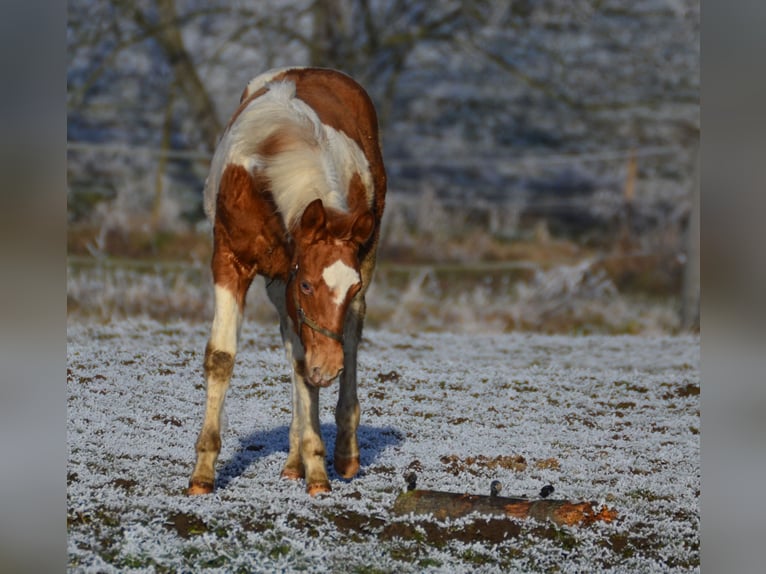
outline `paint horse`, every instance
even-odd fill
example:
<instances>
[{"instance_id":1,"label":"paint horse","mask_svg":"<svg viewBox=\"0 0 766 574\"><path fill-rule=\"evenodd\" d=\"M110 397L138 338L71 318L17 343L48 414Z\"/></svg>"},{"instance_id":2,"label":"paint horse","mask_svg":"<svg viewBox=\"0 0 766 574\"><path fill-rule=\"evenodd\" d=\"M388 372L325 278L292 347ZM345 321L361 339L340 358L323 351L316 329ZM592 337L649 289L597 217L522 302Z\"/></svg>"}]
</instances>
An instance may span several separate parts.
<instances>
[{"instance_id":1,"label":"paint horse","mask_svg":"<svg viewBox=\"0 0 766 574\"><path fill-rule=\"evenodd\" d=\"M204 360L207 399L203 425L196 444L196 464L189 483L188 495L213 492L216 461L221 448L220 421L224 399L232 374L247 290L256 275L264 276L269 298L279 312L281 335L292 370L292 418L289 433L289 451L281 476L290 479L304 478L309 495L331 491L325 464L325 448L320 432L318 401L320 389L339 379L339 395L336 411L337 435L333 462L339 476L351 479L361 466L356 433L361 415L357 394L357 355L365 312L365 295L373 273L386 189L386 176L380 149L376 111L366 91L346 74L321 68L286 68L266 72L250 81L215 151L204 193L205 210L213 225L212 269L215 293L215 312Z\"/></svg>"}]
</instances>

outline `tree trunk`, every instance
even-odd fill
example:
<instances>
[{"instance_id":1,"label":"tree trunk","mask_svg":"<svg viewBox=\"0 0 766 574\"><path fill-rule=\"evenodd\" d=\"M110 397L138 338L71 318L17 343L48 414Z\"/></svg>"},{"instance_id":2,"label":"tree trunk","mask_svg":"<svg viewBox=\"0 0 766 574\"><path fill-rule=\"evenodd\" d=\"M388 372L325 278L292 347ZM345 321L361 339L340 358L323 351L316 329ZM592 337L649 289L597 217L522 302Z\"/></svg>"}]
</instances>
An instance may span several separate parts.
<instances>
[{"instance_id":1,"label":"tree trunk","mask_svg":"<svg viewBox=\"0 0 766 574\"><path fill-rule=\"evenodd\" d=\"M168 161L168 157L167 153L170 149L173 123L173 111L175 91L175 84L171 84L169 91L168 100L166 105L162 129L161 140L160 146L162 151L157 161L157 170L155 176L155 194L152 209L152 229L157 230L160 222L164 191L164 179Z\"/></svg>"},{"instance_id":2,"label":"tree trunk","mask_svg":"<svg viewBox=\"0 0 766 574\"><path fill-rule=\"evenodd\" d=\"M315 2L313 9L313 34L310 49L310 65L322 67L340 68L349 73L353 71L346 69L350 64L347 60L349 56L347 48L347 37L348 31L346 27L347 16L346 12L349 8L343 0L324 0Z\"/></svg>"},{"instance_id":3,"label":"tree trunk","mask_svg":"<svg viewBox=\"0 0 766 574\"><path fill-rule=\"evenodd\" d=\"M208 149L212 153L218 141L222 128L213 103L208 92L198 74L195 66L184 44L181 32L178 26L178 17L175 5L175 0L158 0L157 4L160 15L160 25L156 31L155 38L165 53L173 70L177 84L183 93L193 115L196 124ZM137 19L140 25L146 25L143 17Z\"/></svg>"},{"instance_id":4,"label":"tree trunk","mask_svg":"<svg viewBox=\"0 0 766 574\"><path fill-rule=\"evenodd\" d=\"M529 499L493 496L473 495L427 490L413 490L399 494L393 508L393 512L398 515L404 515L412 513L420 515L429 514L440 520L460 518L474 512L484 514L497 515L522 519L531 518L541 522L550 521L558 525L587 525L597 521L610 522L617 516L617 512L604 506L596 511L594 502L574 502L565 500Z\"/></svg>"},{"instance_id":5,"label":"tree trunk","mask_svg":"<svg viewBox=\"0 0 766 574\"><path fill-rule=\"evenodd\" d=\"M699 146L695 151L694 172L692 186L692 199L690 219L687 230L686 245L686 259L684 271L682 293L681 324L685 330L699 331L700 327L700 200L699 165Z\"/></svg>"}]
</instances>

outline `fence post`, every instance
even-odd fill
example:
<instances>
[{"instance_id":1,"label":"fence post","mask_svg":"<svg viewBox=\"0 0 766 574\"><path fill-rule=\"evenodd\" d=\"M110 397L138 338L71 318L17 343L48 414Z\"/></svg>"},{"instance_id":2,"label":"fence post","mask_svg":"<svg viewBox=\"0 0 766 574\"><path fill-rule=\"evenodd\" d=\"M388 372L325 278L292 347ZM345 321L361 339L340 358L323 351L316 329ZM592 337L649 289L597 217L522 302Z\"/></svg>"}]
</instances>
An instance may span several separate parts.
<instances>
[{"instance_id":1,"label":"fence post","mask_svg":"<svg viewBox=\"0 0 766 574\"><path fill-rule=\"evenodd\" d=\"M619 245L622 252L626 253L630 253L635 250L634 223L634 211L635 189L637 174L637 160L636 151L634 147L628 157L623 195L623 206Z\"/></svg>"},{"instance_id":2,"label":"fence post","mask_svg":"<svg viewBox=\"0 0 766 574\"><path fill-rule=\"evenodd\" d=\"M159 154L155 179L155 194L152 209L151 222L152 220L152 229L156 230L158 226L161 212L164 189L164 178L167 167L168 159L168 154L166 153L170 148L171 140L172 123L176 84L172 83L169 89L167 103L165 109L161 138L161 152L165 152Z\"/></svg>"},{"instance_id":3,"label":"fence post","mask_svg":"<svg viewBox=\"0 0 766 574\"><path fill-rule=\"evenodd\" d=\"M690 218L686 236L686 258L684 270L681 307L681 325L684 330L699 330L700 326L700 213L699 144L697 144L694 154L694 159L692 181L692 198Z\"/></svg>"}]
</instances>

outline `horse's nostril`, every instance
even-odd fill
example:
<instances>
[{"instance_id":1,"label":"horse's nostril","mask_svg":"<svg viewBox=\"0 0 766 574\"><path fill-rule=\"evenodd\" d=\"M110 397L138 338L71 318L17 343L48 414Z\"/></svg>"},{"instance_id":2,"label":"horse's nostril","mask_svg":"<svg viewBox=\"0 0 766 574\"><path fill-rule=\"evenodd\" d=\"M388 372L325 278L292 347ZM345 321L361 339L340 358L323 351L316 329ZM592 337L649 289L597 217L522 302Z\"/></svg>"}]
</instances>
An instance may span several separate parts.
<instances>
[{"instance_id":1,"label":"horse's nostril","mask_svg":"<svg viewBox=\"0 0 766 574\"><path fill-rule=\"evenodd\" d=\"M333 381L342 375L344 371L343 368L339 369L334 376L322 371L321 367L312 367L308 375L308 379L312 385L327 386Z\"/></svg>"}]
</instances>

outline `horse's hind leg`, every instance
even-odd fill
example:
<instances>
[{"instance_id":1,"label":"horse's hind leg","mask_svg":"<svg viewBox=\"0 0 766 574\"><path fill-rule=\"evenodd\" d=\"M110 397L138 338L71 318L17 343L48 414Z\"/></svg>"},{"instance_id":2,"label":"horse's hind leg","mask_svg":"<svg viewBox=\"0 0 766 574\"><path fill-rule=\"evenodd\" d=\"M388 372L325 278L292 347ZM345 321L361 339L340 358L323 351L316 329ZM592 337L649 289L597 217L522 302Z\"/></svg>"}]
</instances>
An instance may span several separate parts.
<instances>
[{"instance_id":1,"label":"horse's hind leg","mask_svg":"<svg viewBox=\"0 0 766 574\"><path fill-rule=\"evenodd\" d=\"M308 385L303 377L294 371L293 376L294 410L293 420L291 424L291 435L296 434L299 440L299 450L301 465L304 470L306 490L312 496L322 493L329 492L331 488L325 464L325 447L321 434L319 416L319 388Z\"/></svg>"},{"instance_id":2,"label":"horse's hind leg","mask_svg":"<svg viewBox=\"0 0 766 574\"><path fill-rule=\"evenodd\" d=\"M293 358L292 389L292 405L293 413L290 428L290 444L288 457L281 474L283 478L295 479L303 477L306 483L306 491L313 496L320 493L329 492L331 489L325 465L325 447L321 434L319 415L319 389L307 384L299 372Z\"/></svg>"},{"instance_id":3,"label":"horse's hind leg","mask_svg":"<svg viewBox=\"0 0 766 574\"><path fill-rule=\"evenodd\" d=\"M204 367L206 382L206 404L203 425L196 444L197 460L186 492L191 495L211 493L214 489L215 465L221 446L221 415L223 408L225 395L231 378L242 316L242 307L249 282L236 281L225 281L227 270L230 277L237 277L232 268L221 270L221 266L216 266L214 257L215 303L215 313L210 338L205 350Z\"/></svg>"},{"instance_id":4,"label":"horse's hind leg","mask_svg":"<svg viewBox=\"0 0 766 574\"><path fill-rule=\"evenodd\" d=\"M304 478L305 472L300 453L300 443L301 427L298 415L298 403L299 399L295 383L293 379L291 392L292 410L292 420L289 432L289 451L287 459L281 473L282 478L294 480ZM300 344L292 338L287 312L285 297L285 282L275 279L266 282L267 293L272 303L280 315L280 331L288 361L295 371L293 351L293 346Z\"/></svg>"},{"instance_id":5,"label":"horse's hind leg","mask_svg":"<svg viewBox=\"0 0 766 574\"><path fill-rule=\"evenodd\" d=\"M331 490L325 465L325 447L321 435L319 416L319 389L308 385L300 372L299 364L303 357L301 344L290 327L285 302L285 286L283 282L274 281L266 285L268 294L280 315L281 332L288 360L292 368L292 417L289 433L289 452L281 476L293 480L305 478L307 492L313 496Z\"/></svg>"}]
</instances>

